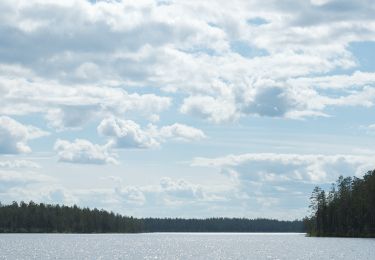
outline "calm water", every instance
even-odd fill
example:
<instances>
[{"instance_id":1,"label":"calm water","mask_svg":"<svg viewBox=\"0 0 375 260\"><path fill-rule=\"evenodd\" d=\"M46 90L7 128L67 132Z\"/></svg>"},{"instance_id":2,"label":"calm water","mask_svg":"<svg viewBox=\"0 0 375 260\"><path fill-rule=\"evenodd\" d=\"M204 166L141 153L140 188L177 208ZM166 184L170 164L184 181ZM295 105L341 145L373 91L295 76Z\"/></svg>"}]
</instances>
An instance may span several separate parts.
<instances>
[{"instance_id":1,"label":"calm water","mask_svg":"<svg viewBox=\"0 0 375 260\"><path fill-rule=\"evenodd\" d=\"M283 234L247 233L243 234L233 233L156 233L152 234L94 234L90 235L80 234L0 234L0 259L304 259L375 259L375 239L329 238L309 238L301 234Z\"/></svg>"}]
</instances>

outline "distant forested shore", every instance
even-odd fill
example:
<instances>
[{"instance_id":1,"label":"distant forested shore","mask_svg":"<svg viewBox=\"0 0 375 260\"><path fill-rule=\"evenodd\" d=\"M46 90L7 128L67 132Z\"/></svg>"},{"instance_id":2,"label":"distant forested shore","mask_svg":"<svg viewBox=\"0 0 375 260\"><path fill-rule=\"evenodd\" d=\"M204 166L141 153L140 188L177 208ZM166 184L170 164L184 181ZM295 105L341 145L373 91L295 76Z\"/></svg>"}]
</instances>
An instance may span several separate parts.
<instances>
[{"instance_id":1,"label":"distant forested shore","mask_svg":"<svg viewBox=\"0 0 375 260\"><path fill-rule=\"evenodd\" d=\"M311 216L304 219L305 226L308 234L312 236L329 236L352 237L375 237L375 170L366 173L363 178L351 177L339 177L336 184L332 184L331 190L327 193L319 187L315 187L312 193L311 198L310 208L312 212Z\"/></svg>"},{"instance_id":2,"label":"distant forested shore","mask_svg":"<svg viewBox=\"0 0 375 260\"><path fill-rule=\"evenodd\" d=\"M299 220L291 221L282 221L271 219L222 218L193 219L171 218L137 218L124 216L103 210L83 208L75 206L65 206L45 204L41 203L39 204L32 202L27 203L23 202L4 205L0 203L0 233L130 233L153 232L304 232L303 222Z\"/></svg>"}]
</instances>

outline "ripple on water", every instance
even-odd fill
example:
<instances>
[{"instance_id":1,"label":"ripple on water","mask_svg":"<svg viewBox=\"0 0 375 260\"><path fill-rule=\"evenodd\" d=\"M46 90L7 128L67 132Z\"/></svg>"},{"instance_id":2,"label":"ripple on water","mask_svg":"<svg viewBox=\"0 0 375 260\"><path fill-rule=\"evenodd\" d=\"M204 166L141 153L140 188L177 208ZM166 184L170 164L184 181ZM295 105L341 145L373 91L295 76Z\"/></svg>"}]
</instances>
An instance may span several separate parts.
<instances>
[{"instance_id":1,"label":"ripple on water","mask_svg":"<svg viewBox=\"0 0 375 260\"><path fill-rule=\"evenodd\" d=\"M372 259L375 251L375 239L337 238L312 238L306 237L302 234L222 233L154 233L152 234L0 234L0 259L195 259L302 259Z\"/></svg>"}]
</instances>

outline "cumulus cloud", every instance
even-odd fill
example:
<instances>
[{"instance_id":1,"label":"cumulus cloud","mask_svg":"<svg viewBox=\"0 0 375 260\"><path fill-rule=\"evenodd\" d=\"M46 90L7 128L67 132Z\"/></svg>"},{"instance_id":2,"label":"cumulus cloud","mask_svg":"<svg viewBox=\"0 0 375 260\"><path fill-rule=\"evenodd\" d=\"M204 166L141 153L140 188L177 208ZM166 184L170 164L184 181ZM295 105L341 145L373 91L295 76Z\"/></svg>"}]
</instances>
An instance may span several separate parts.
<instances>
[{"instance_id":1,"label":"cumulus cloud","mask_svg":"<svg viewBox=\"0 0 375 260\"><path fill-rule=\"evenodd\" d=\"M160 129L153 125L149 125L146 129L142 129L140 125L131 120L127 120L111 117L112 118L107 118L102 121L97 128L99 134L110 138L110 143L112 147L119 148L149 148L158 147L161 143L171 139L186 141L194 141L202 139L206 137L202 130L189 126L177 123L170 125L161 127Z\"/></svg>"},{"instance_id":2,"label":"cumulus cloud","mask_svg":"<svg viewBox=\"0 0 375 260\"><path fill-rule=\"evenodd\" d=\"M87 106L83 105L73 105L71 106L63 106L59 108L51 109L47 112L46 117L48 121L50 126L60 131L66 130L79 129L89 122L98 112L96 111L100 110L100 106L90 105Z\"/></svg>"},{"instance_id":3,"label":"cumulus cloud","mask_svg":"<svg viewBox=\"0 0 375 260\"><path fill-rule=\"evenodd\" d=\"M48 135L48 133L36 127L28 125L24 125L17 121L9 117L5 116L0 116L0 154L11 154L26 153L31 152L31 148L28 146L27 142L30 140L42 137Z\"/></svg>"},{"instance_id":4,"label":"cumulus cloud","mask_svg":"<svg viewBox=\"0 0 375 260\"><path fill-rule=\"evenodd\" d=\"M341 85L347 75L319 76L340 69L353 69L360 65L351 52L350 43L375 40L375 28L372 16L375 7L368 1L304 0L297 3L274 1L267 2L236 0L234 5L219 0L208 3L177 1L161 4L150 0L133 3L125 1L100 1L93 3L83 0L68 1L63 3L37 0L26 3L19 1L3 1L0 8L8 14L1 18L0 32L7 37L0 44L0 89L1 113L9 115L14 114L45 113L49 124L59 130L80 128L98 111L119 116L134 110L155 121L159 112L169 108L172 99L151 94L160 90L183 95L180 112L219 123L250 115L297 118L311 116L326 116L328 106L372 106L375 97L364 86L373 84L370 73L357 71L350 80ZM150 94L127 93L122 88L132 86L151 87ZM329 97L322 87L328 79L338 91ZM344 85L358 86L356 96L348 95ZM79 118L75 112L78 108L83 116ZM240 42L240 49L232 48ZM255 55L241 55L248 51ZM247 98L239 98L243 93ZM63 32L69 32L68 38Z\"/></svg>"},{"instance_id":5,"label":"cumulus cloud","mask_svg":"<svg viewBox=\"0 0 375 260\"><path fill-rule=\"evenodd\" d=\"M117 164L116 154L110 151L114 148L151 148L159 146L161 143L171 139L186 141L192 141L199 140L206 137L202 130L177 123L169 126L165 126L159 129L151 124L148 128L142 129L136 122L129 120L124 120L117 118L111 117L105 119L98 125L97 130L99 134L109 138L108 144L102 146L94 144L87 140L77 139L73 142L65 140L57 140L54 146L54 150L58 153L59 161L64 162L83 164Z\"/></svg>"},{"instance_id":6,"label":"cumulus cloud","mask_svg":"<svg viewBox=\"0 0 375 260\"><path fill-rule=\"evenodd\" d=\"M185 99L180 109L182 113L188 114L212 121L212 122L219 123L227 121L232 121L238 117L237 115L236 106L232 99L227 100L223 98L216 99L212 97L208 96L192 96Z\"/></svg>"},{"instance_id":7,"label":"cumulus cloud","mask_svg":"<svg viewBox=\"0 0 375 260\"><path fill-rule=\"evenodd\" d=\"M289 99L285 92L284 92L282 88L276 87L267 87L269 88L260 89L255 95L253 99L243 110L244 113L255 114L260 116L279 117L283 117L291 109L293 109L293 101Z\"/></svg>"},{"instance_id":8,"label":"cumulus cloud","mask_svg":"<svg viewBox=\"0 0 375 260\"><path fill-rule=\"evenodd\" d=\"M175 139L185 141L193 141L200 140L206 138L206 136L202 130L189 126L177 123L174 123L176 124L161 127L159 131L159 135L163 138L168 139Z\"/></svg>"},{"instance_id":9,"label":"cumulus cloud","mask_svg":"<svg viewBox=\"0 0 375 260\"><path fill-rule=\"evenodd\" d=\"M113 157L115 156L108 151L106 146L101 146L82 139L77 139L73 142L58 139L54 146L54 150L58 153L59 161L62 162L74 163L85 164L117 164L117 160Z\"/></svg>"},{"instance_id":10,"label":"cumulus cloud","mask_svg":"<svg viewBox=\"0 0 375 260\"><path fill-rule=\"evenodd\" d=\"M147 118L168 109L171 103L171 99L153 94L147 94L129 93L120 88L112 88L111 86L83 85L74 84L70 85L57 83L54 81L37 78L33 74L29 77L33 80L24 79L25 76L10 76L7 72L2 75L0 69L0 100L2 104L0 108L0 113L10 115L26 115L32 113L44 113L47 120L50 126L59 130L79 129L92 120L102 117L108 114L118 115L131 114L136 114ZM17 68L8 68L8 70L16 70Z\"/></svg>"},{"instance_id":11,"label":"cumulus cloud","mask_svg":"<svg viewBox=\"0 0 375 260\"><path fill-rule=\"evenodd\" d=\"M108 118L103 120L100 124L97 129L99 133L104 136L110 137L112 140L112 145L118 148L149 148L154 147L159 145L159 143L149 132L144 130L137 124L133 121L129 120L123 120L115 118Z\"/></svg>"}]
</instances>

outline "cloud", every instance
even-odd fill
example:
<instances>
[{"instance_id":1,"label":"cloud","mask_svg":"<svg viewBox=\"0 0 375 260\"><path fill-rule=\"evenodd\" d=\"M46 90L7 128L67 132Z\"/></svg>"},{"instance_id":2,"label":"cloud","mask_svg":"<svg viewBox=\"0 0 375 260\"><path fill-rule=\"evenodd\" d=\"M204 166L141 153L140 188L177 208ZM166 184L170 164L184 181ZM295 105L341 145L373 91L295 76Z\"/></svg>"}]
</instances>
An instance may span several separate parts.
<instances>
[{"instance_id":1,"label":"cloud","mask_svg":"<svg viewBox=\"0 0 375 260\"><path fill-rule=\"evenodd\" d=\"M0 162L0 168L11 169L19 169L26 168L37 169L42 167L38 164L32 161L24 160L15 160L11 161L7 160L8 161L2 160Z\"/></svg>"},{"instance_id":2,"label":"cloud","mask_svg":"<svg viewBox=\"0 0 375 260\"><path fill-rule=\"evenodd\" d=\"M123 202L132 205L132 204L139 205L144 205L144 204L146 201L145 195L141 189L137 187L131 186L126 186L124 187L119 187L115 189L115 193L121 198L121 202Z\"/></svg>"},{"instance_id":3,"label":"cloud","mask_svg":"<svg viewBox=\"0 0 375 260\"><path fill-rule=\"evenodd\" d=\"M125 120L118 118L111 117L103 120L97 128L98 133L102 135L110 138L110 145L115 148L141 148L141 149L158 147L162 143L172 139L179 141L195 141L200 140L206 137L202 130L189 126L177 123L161 127L160 129L154 125L149 125L147 129L142 129L140 125L131 120Z\"/></svg>"},{"instance_id":4,"label":"cloud","mask_svg":"<svg viewBox=\"0 0 375 260\"><path fill-rule=\"evenodd\" d=\"M206 138L206 136L202 130L189 126L177 123L174 123L176 124L161 127L159 131L159 135L163 138L168 139L175 139L185 141L195 141L200 140Z\"/></svg>"},{"instance_id":5,"label":"cloud","mask_svg":"<svg viewBox=\"0 0 375 260\"><path fill-rule=\"evenodd\" d=\"M228 202L224 197L228 192L228 198L231 190L209 186L196 184L183 179L161 178L158 182L145 185L125 185L122 179L116 178L116 183L115 187L95 188L81 188L67 189L46 176L34 173L22 174L10 172L6 173L0 172L0 192L2 195L2 203L6 203L15 200L19 201L27 199L37 202L50 203L62 203L66 205L76 204L82 207L102 208L124 214L142 217L153 216L197 216L190 210L194 209L200 211L207 216L213 216L209 209L211 203L215 203L219 204Z\"/></svg>"},{"instance_id":6,"label":"cloud","mask_svg":"<svg viewBox=\"0 0 375 260\"><path fill-rule=\"evenodd\" d=\"M116 209L116 211L139 216L169 217L173 216L180 217L211 217L215 216L242 217L276 216L283 219L288 219L292 218L280 206L284 199L284 194L279 198L274 194L258 194L254 196L241 190L240 187L236 186L229 182L225 185L206 185L194 183L183 179L178 179L167 177L160 179L158 184L138 185L124 185L121 181L116 189L87 190L73 193L79 200L80 204L88 205L88 204L104 206L107 208ZM293 211L293 216L303 217L305 213L305 205L301 206L300 200L299 203L289 210L289 214ZM294 194L294 198L300 199L300 195Z\"/></svg>"},{"instance_id":7,"label":"cloud","mask_svg":"<svg viewBox=\"0 0 375 260\"><path fill-rule=\"evenodd\" d=\"M184 100L182 105L180 111L185 114L189 114L195 116L205 119L207 119L215 123L219 123L227 121L232 121L237 117L236 112L236 108L234 103L232 100L222 99L221 98L217 99L209 96L192 96L185 99Z\"/></svg>"},{"instance_id":8,"label":"cloud","mask_svg":"<svg viewBox=\"0 0 375 260\"><path fill-rule=\"evenodd\" d=\"M148 148L155 147L159 145L159 143L148 131L142 130L140 126L133 121L129 120L123 120L115 118L108 118L103 120L100 124L97 129L99 134L106 136L111 138L113 146L119 148Z\"/></svg>"},{"instance_id":9,"label":"cloud","mask_svg":"<svg viewBox=\"0 0 375 260\"><path fill-rule=\"evenodd\" d=\"M46 117L48 121L50 126L58 130L58 131L80 129L92 119L98 112L96 111L100 110L100 106L90 105L85 106L85 105L74 105L70 106L61 106L63 107L48 110Z\"/></svg>"},{"instance_id":10,"label":"cloud","mask_svg":"<svg viewBox=\"0 0 375 260\"><path fill-rule=\"evenodd\" d=\"M75 163L82 164L118 164L117 160L114 158L113 154L109 153L106 146L101 146L82 139L77 139L73 142L58 139L54 146L54 150L57 151L60 163L61 162Z\"/></svg>"},{"instance_id":11,"label":"cloud","mask_svg":"<svg viewBox=\"0 0 375 260\"><path fill-rule=\"evenodd\" d=\"M233 191L237 196L230 201L233 203L243 203L244 207L249 211L254 210L268 216L272 212L279 212L280 215L293 213L301 217L306 214L309 199L309 195L316 185L329 189L331 184L341 175L345 177L355 175L359 178L368 171L373 169L375 162L372 154L348 155L297 154L256 153L249 154L230 155L214 158L195 158L191 165L195 167L208 167L216 169L218 173L228 177L230 181L234 186Z\"/></svg>"},{"instance_id":12,"label":"cloud","mask_svg":"<svg viewBox=\"0 0 375 260\"><path fill-rule=\"evenodd\" d=\"M5 0L0 3L2 14L0 20L0 72L0 154L31 152L30 140L46 135L46 132L10 118L44 118L47 125L57 131L56 135L61 138L69 134L60 131L78 130L83 135L91 131L93 125L98 125L97 132L109 140L107 145L98 145L85 140L57 140L55 147L61 161L106 164L115 162L117 158L111 149L136 148L156 148L169 141L199 141L207 136L203 131L183 122L166 125L165 117L182 118L190 122L195 117L217 124L229 123L248 117L299 118L333 116L343 107L359 107L372 109L375 101L375 77L373 72L364 72L360 59L352 47L352 43L375 42L374 4L367 0L329 0L209 1L97 1L75 0L60 1L40 0ZM259 155L236 156L231 163L216 165L235 188L220 194L200 185L174 179L164 180L153 187L122 187L118 195L114 190L76 191L74 195L61 188L34 192L31 197L38 198L58 199L79 197L82 203L94 203L92 197L98 198L100 205L109 205L114 199L129 205L147 205L151 210L151 200L165 206L165 202L178 204L183 195L195 196L187 210L211 210L204 201L225 198L228 204L219 201L212 207L226 215L229 208L248 213L257 208L283 205L288 196L299 196L299 192L310 189L310 184L330 182L339 173L359 172L373 164L369 158L347 156L257 154ZM0 163L2 169L22 169L30 163L10 162ZM290 204L302 205L301 199ZM13 195L27 191L13 190Z\"/></svg>"},{"instance_id":13,"label":"cloud","mask_svg":"<svg viewBox=\"0 0 375 260\"><path fill-rule=\"evenodd\" d=\"M37 181L27 183L26 185L20 185L18 182L17 185L12 186L8 186L5 190L2 191L2 203L10 203L13 201L32 201L36 203L41 203L71 205L75 205L79 202L73 191L61 187L52 181L43 181L35 180ZM2 186L0 182L0 191Z\"/></svg>"},{"instance_id":14,"label":"cloud","mask_svg":"<svg viewBox=\"0 0 375 260\"><path fill-rule=\"evenodd\" d=\"M11 154L26 153L31 152L31 148L27 144L28 141L34 139L42 137L48 135L48 133L36 127L28 125L24 125L13 119L9 117L5 116L0 116L0 154Z\"/></svg>"},{"instance_id":15,"label":"cloud","mask_svg":"<svg viewBox=\"0 0 375 260\"><path fill-rule=\"evenodd\" d=\"M291 215L301 217L305 215L305 200L302 206L297 204L285 213L285 209L279 208L284 198L284 194L290 194L282 189L278 197L274 194L260 194L254 195L244 191L229 180L225 185L211 185L194 183L184 179L178 179L167 177L161 178L158 182L145 185L129 185L117 177L115 181L116 184L114 188L107 187L103 188L77 188L69 189L60 185L54 180L43 175L28 172L23 174L12 172L0 172L0 191L2 195L2 202L6 203L16 200L32 200L36 202L57 203L68 205L76 204L82 207L102 208L124 214L142 217L211 217L215 216L240 217L276 217L284 219L290 219ZM294 194L292 198L293 202L300 195Z\"/></svg>"},{"instance_id":16,"label":"cloud","mask_svg":"<svg viewBox=\"0 0 375 260\"><path fill-rule=\"evenodd\" d=\"M339 87L335 77L345 80L345 75L332 75L332 86L338 86L335 95L328 95L322 87L327 73L332 73L338 69L358 69L359 65L349 47L351 42L375 41L375 33L372 15L374 7L369 1L303 0L296 4L289 1L271 1L266 3L236 0L234 6L219 0L208 3L176 1L160 4L150 0L134 3L123 1L98 2L92 3L82 0L64 2L30 1L26 4L18 1L4 1L0 7L8 13L1 18L0 32L6 36L0 43L0 89L1 113L7 115L36 113L45 113L49 125L60 130L78 129L94 118L99 120L109 114L121 117L125 113L135 112L155 121L160 112L168 109L175 94L182 97L180 112L218 123L232 121L245 116L263 116L296 118L327 115L327 107L346 106L372 106L375 97L365 88L366 84L373 84L373 80L355 81L360 77L371 77L358 70L352 79L353 85L359 86L354 96L348 94L346 87ZM143 94L125 92L130 87L146 87L151 93ZM253 55L240 55L247 50L263 50ZM168 92L172 97L155 95L161 91ZM236 50L231 48L240 42L241 46ZM100 119L95 118L99 111ZM136 92L145 92L135 88Z\"/></svg>"},{"instance_id":17,"label":"cloud","mask_svg":"<svg viewBox=\"0 0 375 260\"><path fill-rule=\"evenodd\" d=\"M334 182L339 175L351 176L354 172L358 176L360 176L373 167L374 159L369 155L334 155L312 154L285 154L263 153L255 154L230 155L211 159L207 158L194 158L192 166L201 166L216 167L228 173L232 171L236 173L242 180L266 181L294 181L318 183Z\"/></svg>"},{"instance_id":18,"label":"cloud","mask_svg":"<svg viewBox=\"0 0 375 260\"><path fill-rule=\"evenodd\" d=\"M60 131L64 130L79 129L83 127L91 121L99 119L109 114L114 115L130 115L134 114L148 118L169 108L172 100L168 97L164 97L153 94L147 94L129 93L120 88L113 88L109 86L84 85L80 84L61 84L54 81L39 78L32 74L28 76L28 72L22 71L18 67L8 66L2 76L0 68L0 101L2 105L0 108L0 113L8 115L27 115L33 113L43 113L50 126ZM22 74L17 76L8 75L13 73Z\"/></svg>"},{"instance_id":19,"label":"cloud","mask_svg":"<svg viewBox=\"0 0 375 260\"><path fill-rule=\"evenodd\" d=\"M169 196L182 199L204 199L204 193L203 188L198 185L195 185L188 182L184 180L173 180L170 178L162 178L160 181L160 185L162 192L166 193Z\"/></svg>"},{"instance_id":20,"label":"cloud","mask_svg":"<svg viewBox=\"0 0 375 260\"><path fill-rule=\"evenodd\" d=\"M253 99L250 104L243 108L243 112L249 114L255 114L260 116L279 117L284 117L286 113L290 110L294 108L293 105L293 101L289 99L285 92L284 92L282 88L276 87L266 87L268 88L261 89L256 93Z\"/></svg>"},{"instance_id":21,"label":"cloud","mask_svg":"<svg viewBox=\"0 0 375 260\"><path fill-rule=\"evenodd\" d=\"M207 205L207 203L217 201L223 201L223 198L219 195L223 190L217 190L216 187L212 187L204 186L192 183L183 179L173 179L168 177L160 178L159 184L155 185L139 186L124 185L122 184L115 188L115 192L113 196L117 201L116 203L124 205L124 204L135 207L140 207L147 210L156 207L162 208L167 207L174 211L176 207L178 208L185 207L189 205L196 205L203 204Z\"/></svg>"},{"instance_id":22,"label":"cloud","mask_svg":"<svg viewBox=\"0 0 375 260\"><path fill-rule=\"evenodd\" d=\"M0 169L0 192L4 195L8 192L12 192L13 189L27 188L33 185L51 183L54 181L51 177L44 175L28 171L23 171L23 172L18 169L17 171L13 169L5 169L7 170ZM20 198L23 200L24 198Z\"/></svg>"},{"instance_id":23,"label":"cloud","mask_svg":"<svg viewBox=\"0 0 375 260\"><path fill-rule=\"evenodd\" d=\"M94 81L98 79L124 79L130 83L149 76L152 70L140 64L151 65L156 62L148 56L145 60L136 59L131 55L144 47L151 46L155 48L169 44L174 44L190 48L195 45L199 46L204 38L212 39L211 43L220 44L224 35L221 30L212 28L206 24L199 21L190 21L186 19L177 19L172 23L164 16L170 16L172 9L167 6L159 6L153 1L146 1L135 3L121 2L105 2L101 1L94 4L82 1L73 1L66 4L51 3L50 1L37 1L26 4L7 2L2 4L3 10L8 10L8 15L3 18L1 30L7 35L7 41L2 41L1 46L4 51L0 53L3 60L10 62L15 60L27 66L33 66L39 75L66 80L79 80ZM69 37L64 37L63 31L69 31Z\"/></svg>"},{"instance_id":24,"label":"cloud","mask_svg":"<svg viewBox=\"0 0 375 260\"><path fill-rule=\"evenodd\" d=\"M335 75L316 77L307 77L293 78L288 80L288 84L295 86L304 87L314 86L315 88L322 89L360 89L364 86L369 85L373 85L375 82L375 73L371 72L366 72L356 71L351 74Z\"/></svg>"}]
</instances>

